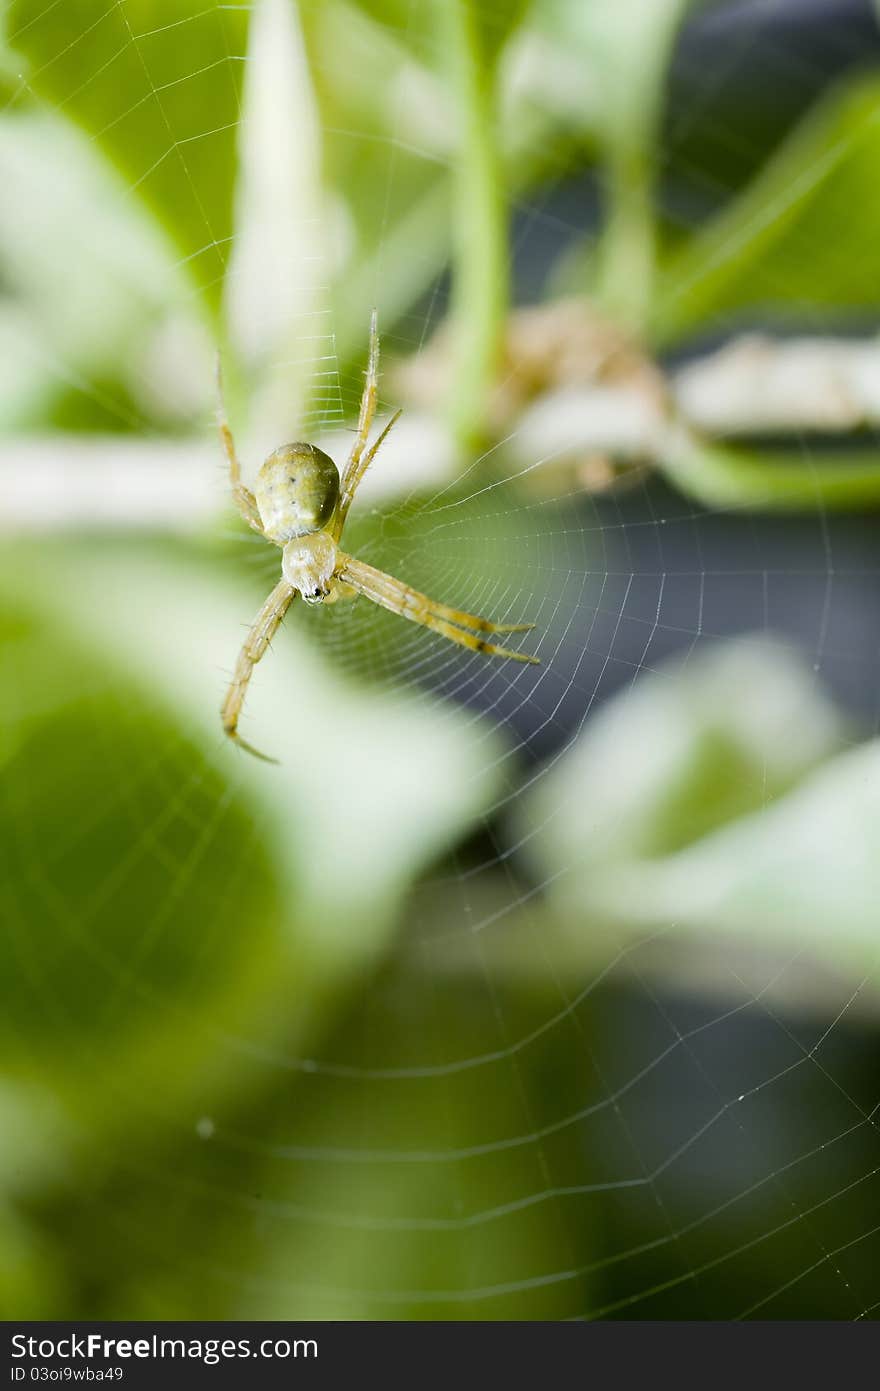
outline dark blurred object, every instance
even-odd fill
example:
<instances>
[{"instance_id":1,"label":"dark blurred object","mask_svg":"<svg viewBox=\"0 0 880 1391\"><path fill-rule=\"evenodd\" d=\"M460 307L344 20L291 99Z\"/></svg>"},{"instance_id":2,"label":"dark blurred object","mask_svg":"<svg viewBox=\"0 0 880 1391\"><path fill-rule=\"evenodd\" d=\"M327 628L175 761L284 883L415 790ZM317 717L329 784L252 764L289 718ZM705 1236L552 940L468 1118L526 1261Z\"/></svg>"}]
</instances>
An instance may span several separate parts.
<instances>
[{"instance_id":1,"label":"dark blurred object","mask_svg":"<svg viewBox=\"0 0 880 1391\"><path fill-rule=\"evenodd\" d=\"M880 32L870 0L732 0L697 14L684 27L669 74L667 112L661 145L665 170L674 183L674 200L680 212L689 204L693 217L709 210L749 178L823 90L844 76L874 64L880 56Z\"/></svg>"}]
</instances>

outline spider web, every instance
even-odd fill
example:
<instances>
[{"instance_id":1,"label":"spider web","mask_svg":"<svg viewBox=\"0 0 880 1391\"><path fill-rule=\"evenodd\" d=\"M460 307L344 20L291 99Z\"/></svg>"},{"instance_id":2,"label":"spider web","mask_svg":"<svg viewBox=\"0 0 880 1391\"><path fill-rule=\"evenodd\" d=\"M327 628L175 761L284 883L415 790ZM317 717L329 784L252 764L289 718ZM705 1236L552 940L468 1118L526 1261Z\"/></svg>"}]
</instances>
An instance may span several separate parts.
<instances>
[{"instance_id":1,"label":"spider web","mask_svg":"<svg viewBox=\"0 0 880 1391\"><path fill-rule=\"evenodd\" d=\"M9 777L4 798L16 844L5 896L14 972L29 1013L7 1009L27 1064L10 1072L10 1094L28 1115L19 1143L44 1156L47 1136L75 1134L62 1174L38 1161L34 1221L56 1231L67 1270L43 1316L154 1316L590 1318L872 1317L879 1306L877 1204L876 978L842 952L832 972L796 940L765 948L760 905L753 938L680 937L676 916L618 931L575 909L566 943L597 934L601 946L568 959L551 930L558 885L579 873L576 850L554 871L536 850L551 836L573 845L560 773L613 698L622 710L750 634L771 635L847 713L844 746L878 732L877 570L869 520L818 511L793 518L698 506L654 476L603 496L587 496L570 476L537 489L501 449L438 479L365 495L345 540L352 552L440 598L486 616L533 621L540 669L493 663L361 603L295 614L296 626L344 681L404 694L427 717L454 707L476 752L497 774L492 797L406 895L391 955L338 987L346 999L301 1047L225 1003L215 1014L189 1003L234 960L243 997L272 966L279 905L267 844L271 815L250 808L224 750L194 761L185 737L92 670L78 676L78 720L63 708L38 727L42 761ZM816 52L789 49L783 5L728 6L733 43L685 35L675 63L677 97L662 153L698 127L735 142L719 95L760 60L806 100L826 79ZM357 414L360 380L338 353L330 248L326 274L283 287L296 329L278 361L311 363L303 433L348 431ZM594 225L594 195L561 147L552 174L511 209L511 260L517 296L531 298L560 253ZM143 34L127 18L123 55L145 71L165 135L124 189L131 210L158 167L182 199L196 206L212 128L193 129L176 115L175 90L150 78L150 35L175 29L170 17ZM369 291L380 304L401 272L391 229L404 158L418 148L404 99L390 135L355 127L332 135L372 157L381 222ZM442 274L397 317L383 344L389 362L423 348L447 303ZM255 594L274 583L277 556L230 524L223 543ZM109 1030L124 1020L156 1032L150 1048L109 1076L100 1070ZM100 407L102 378L42 348L45 374ZM236 241L204 215L206 279L236 268ZM82 1080L53 1110L53 1039L67 1039ZM37 640L16 665L24 687L50 682L57 651ZM85 84L99 79L91 35L121 0L73 34ZM417 0L395 5L385 28L405 45L421 19ZM178 1086L181 1030L205 1041L198 1070ZM365 66L384 62L383 27L361 26ZM221 24L250 7L210 2L190 25ZM213 64L237 81L250 56L234 44ZM750 791L736 767L712 791L733 801ZM78 1154L99 1145L100 1173L87 1179ZM247 730L263 729L259 669ZM218 1104L212 1074L228 1070L238 1081ZM719 199L703 168L690 171L705 202ZM123 126L134 112L120 84L116 120ZM320 1007L298 998L292 977L290 1015ZM675 215L685 231L696 217L685 197ZM180 903L196 928L176 941ZM60 117L66 102L40 97L38 107ZM121 546L110 552L110 572L131 562ZM314 222L304 217L302 247L314 246ZM81 804L75 825L51 810ZM6 119L18 112L22 89L14 83ZM396 404L386 375L380 410ZM133 1106L139 1087L157 1094Z\"/></svg>"}]
</instances>

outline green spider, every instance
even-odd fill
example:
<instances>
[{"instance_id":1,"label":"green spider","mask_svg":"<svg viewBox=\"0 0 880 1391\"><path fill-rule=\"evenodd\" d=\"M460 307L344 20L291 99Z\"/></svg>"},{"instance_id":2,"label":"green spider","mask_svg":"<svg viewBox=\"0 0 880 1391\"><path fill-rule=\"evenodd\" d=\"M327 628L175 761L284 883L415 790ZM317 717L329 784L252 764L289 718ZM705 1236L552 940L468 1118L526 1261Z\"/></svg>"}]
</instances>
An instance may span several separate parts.
<instances>
[{"instance_id":1,"label":"green spider","mask_svg":"<svg viewBox=\"0 0 880 1391\"><path fill-rule=\"evenodd\" d=\"M379 348L376 310L372 314L368 365L356 436L341 476L333 460L317 446L303 442L289 443L273 451L261 466L253 493L242 483L240 466L224 406L218 365L219 430L229 467L233 498L243 519L266 539L282 549L282 576L257 614L241 650L220 713L226 736L256 757L276 762L249 745L238 733L239 720L254 666L261 660L296 594L308 603L329 603L362 595L393 612L437 632L458 645L490 655L538 665L538 658L495 644L476 634L525 632L535 624L499 624L432 600L396 579L338 549L351 503L368 467L402 412L396 411L369 449L367 443L377 404Z\"/></svg>"}]
</instances>

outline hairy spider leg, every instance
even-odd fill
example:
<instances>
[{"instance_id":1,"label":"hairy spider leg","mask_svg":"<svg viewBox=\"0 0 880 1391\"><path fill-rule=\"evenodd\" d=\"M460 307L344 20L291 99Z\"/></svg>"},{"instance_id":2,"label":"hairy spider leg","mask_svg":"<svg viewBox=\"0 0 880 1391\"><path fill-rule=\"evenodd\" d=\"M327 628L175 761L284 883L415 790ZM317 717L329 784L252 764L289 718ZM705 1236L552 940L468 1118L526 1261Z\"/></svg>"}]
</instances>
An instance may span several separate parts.
<instances>
[{"instance_id":1,"label":"hairy spider leg","mask_svg":"<svg viewBox=\"0 0 880 1391\"><path fill-rule=\"evenodd\" d=\"M222 445L229 465L230 481L234 501L241 517L255 530L264 535L261 520L254 495L241 481L240 466L227 416L224 399L221 358L219 352L216 357L215 370L218 426Z\"/></svg>"},{"instance_id":2,"label":"hairy spider leg","mask_svg":"<svg viewBox=\"0 0 880 1391\"><path fill-rule=\"evenodd\" d=\"M496 633L527 632L536 626L532 623L517 624L497 623L462 610L457 609L434 600L396 579L362 561L347 556L343 554L341 558L345 565L355 566L358 572L376 583L392 585L407 607L418 609L427 608L436 616L452 622L457 626L474 629L479 632Z\"/></svg>"},{"instance_id":3,"label":"hairy spider leg","mask_svg":"<svg viewBox=\"0 0 880 1391\"><path fill-rule=\"evenodd\" d=\"M367 451L359 459L353 469L346 471L346 480L341 489L340 498L333 530L337 542L341 537L347 515L356 492L371 463L390 432L402 415L402 410L398 409L386 424L377 438Z\"/></svg>"},{"instance_id":4,"label":"hairy spider leg","mask_svg":"<svg viewBox=\"0 0 880 1391\"><path fill-rule=\"evenodd\" d=\"M341 493L346 494L349 481L357 469L362 454L366 446L377 403L379 358L378 316L375 307L371 315L369 355L364 386L361 399L358 423L355 439L341 476Z\"/></svg>"},{"instance_id":5,"label":"hairy spider leg","mask_svg":"<svg viewBox=\"0 0 880 1391\"><path fill-rule=\"evenodd\" d=\"M232 680L221 708L221 718L224 731L228 737L248 752L265 761L275 763L276 759L262 753L243 740L238 733L238 724L248 687L254 668L264 655L297 592L286 580L282 579L275 587L262 606L252 624L238 657Z\"/></svg>"},{"instance_id":6,"label":"hairy spider leg","mask_svg":"<svg viewBox=\"0 0 880 1391\"><path fill-rule=\"evenodd\" d=\"M538 658L491 643L458 625L462 623L486 633L503 633L525 631L535 626L531 624L517 625L497 624L438 603L394 578L349 556L340 554L336 575L372 601L399 615L429 628L461 646L477 651L530 664L540 664Z\"/></svg>"}]
</instances>

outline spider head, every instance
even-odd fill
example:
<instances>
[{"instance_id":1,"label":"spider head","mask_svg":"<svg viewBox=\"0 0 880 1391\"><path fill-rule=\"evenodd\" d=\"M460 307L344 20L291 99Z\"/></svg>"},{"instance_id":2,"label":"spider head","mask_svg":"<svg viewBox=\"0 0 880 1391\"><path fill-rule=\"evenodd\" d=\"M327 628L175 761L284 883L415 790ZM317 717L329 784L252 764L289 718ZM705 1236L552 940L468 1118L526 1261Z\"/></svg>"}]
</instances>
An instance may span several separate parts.
<instances>
[{"instance_id":1,"label":"spider head","mask_svg":"<svg viewBox=\"0 0 880 1391\"><path fill-rule=\"evenodd\" d=\"M325 532L317 532L306 536L292 539L284 545L282 556L282 572L285 578L299 593L306 603L320 603L330 595L337 558L337 547L331 536Z\"/></svg>"},{"instance_id":2,"label":"spider head","mask_svg":"<svg viewBox=\"0 0 880 1391\"><path fill-rule=\"evenodd\" d=\"M260 468L255 487L256 501L265 534L271 540L282 545L295 538L309 535L324 529L333 517L339 497L340 483L338 471L332 459L316 446L306 443L292 443L280 447L270 454Z\"/></svg>"}]
</instances>

